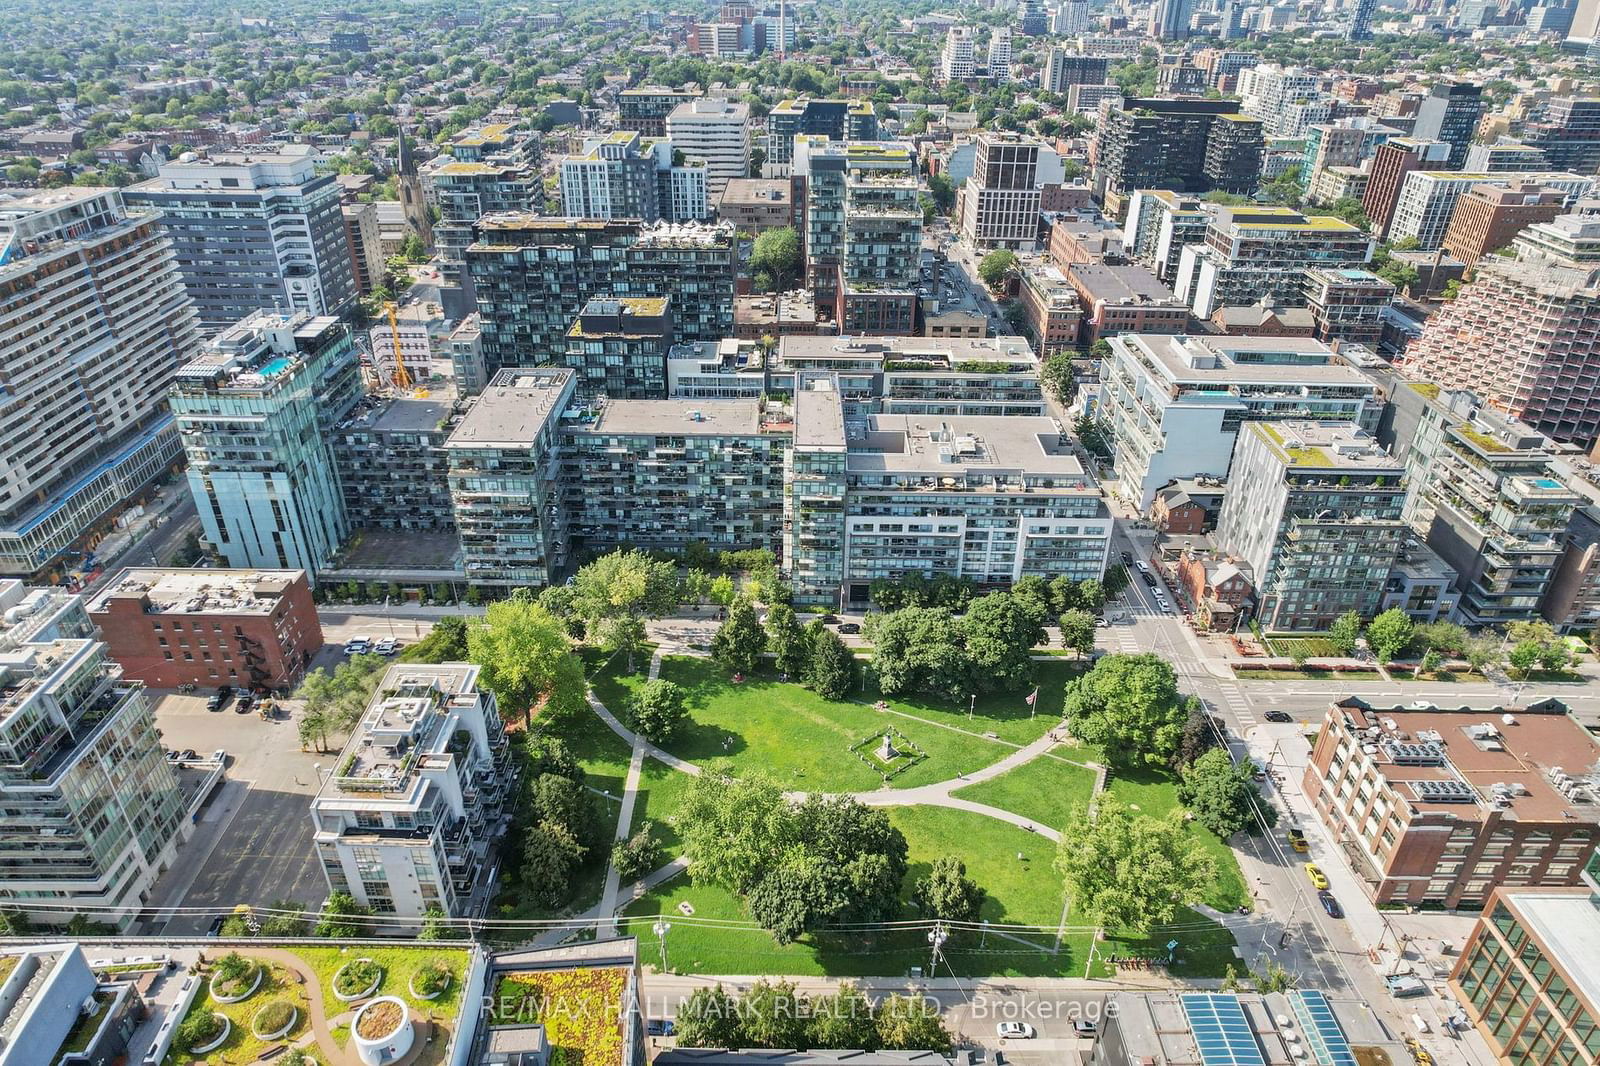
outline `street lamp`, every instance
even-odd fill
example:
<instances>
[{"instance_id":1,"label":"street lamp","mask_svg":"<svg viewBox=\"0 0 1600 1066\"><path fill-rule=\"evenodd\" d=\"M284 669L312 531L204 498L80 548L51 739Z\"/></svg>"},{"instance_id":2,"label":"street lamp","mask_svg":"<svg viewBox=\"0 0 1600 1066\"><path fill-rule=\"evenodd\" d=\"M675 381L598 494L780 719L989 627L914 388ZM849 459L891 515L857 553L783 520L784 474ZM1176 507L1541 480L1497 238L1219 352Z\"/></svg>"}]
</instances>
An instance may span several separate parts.
<instances>
[{"instance_id":1,"label":"street lamp","mask_svg":"<svg viewBox=\"0 0 1600 1066\"><path fill-rule=\"evenodd\" d=\"M671 927L670 923L662 920L658 920L651 926L659 941L661 962L662 972L667 972L667 950L666 937Z\"/></svg>"}]
</instances>

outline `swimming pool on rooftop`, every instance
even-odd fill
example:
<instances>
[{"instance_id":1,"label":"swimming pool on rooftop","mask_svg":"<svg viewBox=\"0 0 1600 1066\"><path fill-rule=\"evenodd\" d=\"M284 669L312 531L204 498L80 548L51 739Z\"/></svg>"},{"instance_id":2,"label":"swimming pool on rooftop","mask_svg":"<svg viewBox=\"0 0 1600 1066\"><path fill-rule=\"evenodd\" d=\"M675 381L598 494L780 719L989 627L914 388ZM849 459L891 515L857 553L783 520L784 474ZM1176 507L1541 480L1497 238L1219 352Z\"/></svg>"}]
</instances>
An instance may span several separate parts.
<instances>
[{"instance_id":1,"label":"swimming pool on rooftop","mask_svg":"<svg viewBox=\"0 0 1600 1066\"><path fill-rule=\"evenodd\" d=\"M265 364L256 372L265 377L275 376L286 369L291 361L289 357L279 356Z\"/></svg>"},{"instance_id":2,"label":"swimming pool on rooftop","mask_svg":"<svg viewBox=\"0 0 1600 1066\"><path fill-rule=\"evenodd\" d=\"M1565 488L1561 481L1547 477L1536 478L1533 484L1537 487L1544 490L1559 490Z\"/></svg>"}]
</instances>

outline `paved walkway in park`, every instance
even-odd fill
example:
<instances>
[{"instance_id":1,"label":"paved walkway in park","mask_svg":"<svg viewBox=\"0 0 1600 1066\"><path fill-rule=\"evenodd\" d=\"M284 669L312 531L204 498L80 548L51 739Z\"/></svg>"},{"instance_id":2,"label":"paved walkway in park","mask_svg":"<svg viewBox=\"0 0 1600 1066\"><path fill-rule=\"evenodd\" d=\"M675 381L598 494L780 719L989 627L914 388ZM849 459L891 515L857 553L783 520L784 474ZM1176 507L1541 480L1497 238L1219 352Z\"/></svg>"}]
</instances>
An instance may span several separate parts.
<instances>
[{"instance_id":1,"label":"paved walkway in park","mask_svg":"<svg viewBox=\"0 0 1600 1066\"><path fill-rule=\"evenodd\" d=\"M845 794L869 807L935 805L981 815L1017 826L1053 842L1060 842L1060 832L1010 811L954 796L955 791L996 778L1050 752L1062 739L1058 726L1025 746L885 706L879 710L928 725L1005 744L1016 749L994 763L954 779L906 789L885 788ZM690 865L687 857L679 857L630 886L621 886L619 872L609 863L600 903L572 917L563 926L546 931L534 940L534 946L551 946L563 942L574 930L595 924L599 938L617 935L617 912L658 885L678 875ZM586 695L591 710L619 737L630 745L630 760L623 790L614 841L625 841L630 834L645 758L654 758L675 770L692 775L702 774L702 767L663 750L622 723L590 690ZM653 652L647 677L651 680L659 679L664 654L705 656L682 641L663 639ZM789 793L791 798L804 799L808 792Z\"/></svg>"}]
</instances>

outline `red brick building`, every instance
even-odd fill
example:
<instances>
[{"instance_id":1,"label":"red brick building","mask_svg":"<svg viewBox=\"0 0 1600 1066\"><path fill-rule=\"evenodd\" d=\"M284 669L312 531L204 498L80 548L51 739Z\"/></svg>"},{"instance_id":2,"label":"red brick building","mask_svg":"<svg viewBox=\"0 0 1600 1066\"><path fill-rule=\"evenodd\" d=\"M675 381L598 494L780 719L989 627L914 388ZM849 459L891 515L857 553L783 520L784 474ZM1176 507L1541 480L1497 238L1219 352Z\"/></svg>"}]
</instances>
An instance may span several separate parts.
<instances>
[{"instance_id":1,"label":"red brick building","mask_svg":"<svg viewBox=\"0 0 1600 1066\"><path fill-rule=\"evenodd\" d=\"M1559 702L1550 698L1522 708L1442 709L1416 705L1378 708L1352 696L1333 705L1325 717L1304 776L1304 791L1317 813L1377 903L1441 904L1447 907L1484 905L1494 887L1553 887L1577 885L1600 836L1600 812L1583 779L1600 758L1600 744Z\"/></svg>"},{"instance_id":2,"label":"red brick building","mask_svg":"<svg viewBox=\"0 0 1600 1066\"><path fill-rule=\"evenodd\" d=\"M155 688L174 688L184 683L210 688L226 685L256 689L282 689L296 685L325 641L304 570L159 569L139 568L123 571L89 600L89 612L113 656L123 667L123 676Z\"/></svg>"},{"instance_id":3,"label":"red brick building","mask_svg":"<svg viewBox=\"0 0 1600 1066\"><path fill-rule=\"evenodd\" d=\"M1473 186L1458 201L1442 243L1443 249L1471 268L1486 254L1509 246L1516 235L1532 224L1550 221L1564 212L1565 194L1560 190L1527 183L1502 186L1486 183Z\"/></svg>"}]
</instances>

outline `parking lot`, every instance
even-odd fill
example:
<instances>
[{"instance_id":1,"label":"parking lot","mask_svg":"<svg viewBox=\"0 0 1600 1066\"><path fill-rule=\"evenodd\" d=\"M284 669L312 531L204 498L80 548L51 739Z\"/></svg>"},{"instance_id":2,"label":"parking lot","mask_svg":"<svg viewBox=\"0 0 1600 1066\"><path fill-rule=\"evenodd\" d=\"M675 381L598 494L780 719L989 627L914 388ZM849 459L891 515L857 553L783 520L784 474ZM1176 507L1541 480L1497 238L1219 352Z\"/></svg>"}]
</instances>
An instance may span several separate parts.
<instances>
[{"instance_id":1,"label":"parking lot","mask_svg":"<svg viewBox=\"0 0 1600 1066\"><path fill-rule=\"evenodd\" d=\"M228 752L225 780L198 813L196 832L152 892L151 908L231 908L238 904L266 904L278 899L292 899L316 908L327 893L313 847L309 805L316 788L316 765L332 763L334 753L301 752L292 712L266 721L255 713L237 714L231 701L219 712L205 710L207 691L191 695L153 693L156 724L168 749L192 749L205 755L220 747ZM207 915L177 913L155 927L171 934L203 934L212 919Z\"/></svg>"}]
</instances>

